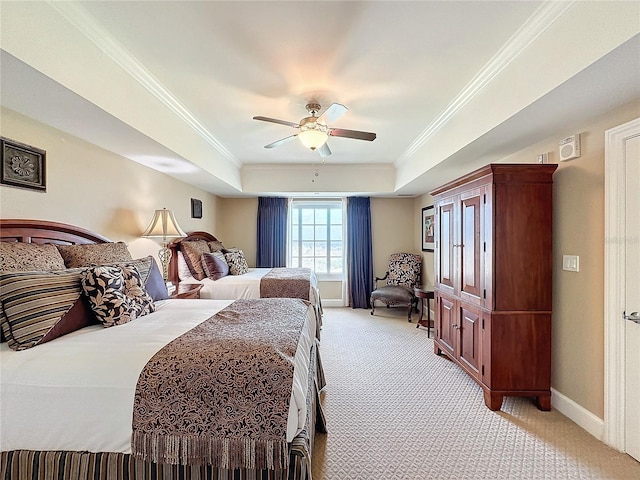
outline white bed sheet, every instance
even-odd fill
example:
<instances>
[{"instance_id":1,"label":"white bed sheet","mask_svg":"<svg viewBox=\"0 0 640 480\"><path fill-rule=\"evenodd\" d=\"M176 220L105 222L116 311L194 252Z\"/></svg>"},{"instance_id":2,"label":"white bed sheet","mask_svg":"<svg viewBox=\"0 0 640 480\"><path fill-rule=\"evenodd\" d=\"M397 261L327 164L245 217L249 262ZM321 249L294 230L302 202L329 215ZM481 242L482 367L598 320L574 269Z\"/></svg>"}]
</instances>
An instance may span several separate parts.
<instances>
[{"instance_id":1,"label":"white bed sheet","mask_svg":"<svg viewBox=\"0 0 640 480\"><path fill-rule=\"evenodd\" d=\"M180 283L193 284L202 284L203 288L200 291L200 298L223 300L228 299L247 299L260 298L260 284L262 277L266 275L272 268L249 268L248 273L240 275L228 275L217 280L206 278L201 281L199 281L193 277L182 279ZM317 278L315 272L311 271L310 284L309 301L314 305L318 305L319 301L318 286Z\"/></svg>"},{"instance_id":2,"label":"white bed sheet","mask_svg":"<svg viewBox=\"0 0 640 480\"><path fill-rule=\"evenodd\" d=\"M180 299L157 302L157 311L126 324L106 329L99 325L87 327L49 342L24 351L15 352L4 343L0 344L0 451L22 450L57 450L130 453L133 407L136 384L143 367L154 354L171 341L209 318L233 301L212 301ZM303 429L306 416L306 396L311 345L315 340L316 322L312 307L307 310L307 328L303 330L294 361L294 377L287 429L287 442Z\"/></svg>"}]
</instances>

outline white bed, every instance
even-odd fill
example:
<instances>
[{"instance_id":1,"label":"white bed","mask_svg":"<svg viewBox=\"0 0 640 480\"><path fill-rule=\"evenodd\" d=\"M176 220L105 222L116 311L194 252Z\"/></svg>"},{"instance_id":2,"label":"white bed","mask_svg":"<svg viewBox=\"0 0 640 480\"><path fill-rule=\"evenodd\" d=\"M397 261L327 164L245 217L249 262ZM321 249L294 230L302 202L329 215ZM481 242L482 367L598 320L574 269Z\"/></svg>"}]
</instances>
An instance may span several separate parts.
<instances>
[{"instance_id":1,"label":"white bed","mask_svg":"<svg viewBox=\"0 0 640 480\"><path fill-rule=\"evenodd\" d=\"M166 344L229 305L233 301L167 300L157 302L157 311L126 324L106 329L99 325L87 327L31 349L20 351L11 350L5 342L0 345L0 401L1 405L0 428L0 450L57 450L130 453L133 405L137 380L142 369L149 359ZM316 328L314 311L309 307L307 314L308 318L295 355L294 377L287 428L287 442L303 429L306 416L306 396L311 348Z\"/></svg>"},{"instance_id":2,"label":"white bed","mask_svg":"<svg viewBox=\"0 0 640 480\"><path fill-rule=\"evenodd\" d=\"M262 278L270 272L271 268L249 268L249 272L241 275L227 275L215 281L205 277L202 281L194 278L181 250L181 243L192 241L219 242L215 236L207 232L192 232L186 237L178 239L167 246L172 253L168 269L168 278L175 286L179 283L191 284L195 283L204 285L200 292L200 298L213 299L243 299L261 298L260 285ZM315 272L311 271L310 282L310 288L308 300L313 304L317 312L319 324L321 325L322 309L317 277Z\"/></svg>"},{"instance_id":3,"label":"white bed","mask_svg":"<svg viewBox=\"0 0 640 480\"><path fill-rule=\"evenodd\" d=\"M3 477L37 480L44 478L84 480L143 479L262 478L310 480L314 431L326 431L318 393L325 385L316 338L317 320L313 307L295 299L161 300L166 297L163 278L154 262L112 257L119 245L91 231L63 223L26 219L0 219L0 245L4 254L1 274L0 322L3 332L0 355L0 463ZM259 382L259 374L244 376L242 350L233 346L246 344L265 354L253 354L251 372L265 371L288 377L277 398L266 393L265 403L274 400L286 410L270 409L280 421L273 442L260 436L263 429L240 423L226 423L227 416L196 406L210 421L190 420L187 427L204 433L201 443L211 446L193 456L193 436L179 432L177 437L153 429L151 434L166 438L165 443L151 443L151 450L139 448L146 432L139 418L153 426L173 421L164 402L188 408L187 403L204 397L210 385L220 384L219 397L235 400L233 413L264 405L259 388L247 392L247 397L233 395L244 391L238 382ZM104 328L89 309L89 301L76 286L82 268L71 268L50 245L81 246L81 260L95 266L124 261L136 264L145 290L126 293L155 299L157 310L120 325ZM270 340L265 344L254 329L271 320L290 335L277 340L287 353L289 364L268 360ZM183 366L197 368L203 382L193 389L184 389L190 377L176 374ZM215 373L202 365L224 365L225 358L236 366ZM170 401L157 389L174 379ZM229 434L224 438L206 429L223 417L216 428ZM169 457L156 450L169 445L180 457ZM150 364L162 368L159 376L150 377ZM142 409L139 399L164 398L147 404ZM191 351L200 363L190 363ZM180 352L171 349L180 343ZM103 257L94 260L90 253ZM150 416L144 417L148 405Z\"/></svg>"},{"instance_id":4,"label":"white bed","mask_svg":"<svg viewBox=\"0 0 640 480\"><path fill-rule=\"evenodd\" d=\"M233 299L249 299L260 298L260 283L262 278L272 270L269 268L249 268L249 272L241 275L228 275L217 280L206 278L199 280L190 275L181 277L180 283L191 284L202 284L203 286L200 292L200 298L220 300ZM315 272L311 271L309 295L309 301L314 305L318 305L320 301L317 278Z\"/></svg>"}]
</instances>

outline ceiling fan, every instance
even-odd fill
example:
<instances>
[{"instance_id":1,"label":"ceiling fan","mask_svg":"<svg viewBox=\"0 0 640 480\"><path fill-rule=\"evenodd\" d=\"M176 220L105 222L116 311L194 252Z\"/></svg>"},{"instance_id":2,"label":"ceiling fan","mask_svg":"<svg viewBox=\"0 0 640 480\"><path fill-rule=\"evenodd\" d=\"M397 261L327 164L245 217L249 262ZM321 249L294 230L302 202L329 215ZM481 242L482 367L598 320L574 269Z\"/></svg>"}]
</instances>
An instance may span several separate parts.
<instances>
[{"instance_id":1,"label":"ceiling fan","mask_svg":"<svg viewBox=\"0 0 640 480\"><path fill-rule=\"evenodd\" d=\"M288 142L297 137L303 145L312 150L317 150L322 157L327 157L332 153L327 143L328 136L332 136L363 140L372 141L377 137L375 133L329 127L328 124L333 122L339 118L347 112L348 108L343 105L336 103L331 104L318 118L316 114L320 111L321 107L318 103L307 103L306 108L310 115L304 118L298 123L261 116L256 116L252 119L280 124L299 129L298 133L266 145L265 148L273 148Z\"/></svg>"}]
</instances>

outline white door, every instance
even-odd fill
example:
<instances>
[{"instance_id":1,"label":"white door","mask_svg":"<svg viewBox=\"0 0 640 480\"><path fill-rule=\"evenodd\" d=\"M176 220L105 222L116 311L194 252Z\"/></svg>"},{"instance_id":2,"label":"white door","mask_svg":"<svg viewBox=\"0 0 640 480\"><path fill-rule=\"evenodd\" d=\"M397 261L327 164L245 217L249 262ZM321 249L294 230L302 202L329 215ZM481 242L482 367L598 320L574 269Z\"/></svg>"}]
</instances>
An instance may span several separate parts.
<instances>
[{"instance_id":1,"label":"white door","mask_svg":"<svg viewBox=\"0 0 640 480\"><path fill-rule=\"evenodd\" d=\"M625 317L631 317L634 312L640 312L640 118L607 131L605 137L605 398L604 441L613 447L630 455L640 461L640 325Z\"/></svg>"},{"instance_id":2,"label":"white door","mask_svg":"<svg viewBox=\"0 0 640 480\"><path fill-rule=\"evenodd\" d=\"M625 155L626 185L625 192L626 202L625 215L627 231L625 241L625 310L627 318L625 322L625 412L625 451L640 462L640 284L640 136L635 136L626 140L624 149ZM634 316L639 323L633 322Z\"/></svg>"}]
</instances>

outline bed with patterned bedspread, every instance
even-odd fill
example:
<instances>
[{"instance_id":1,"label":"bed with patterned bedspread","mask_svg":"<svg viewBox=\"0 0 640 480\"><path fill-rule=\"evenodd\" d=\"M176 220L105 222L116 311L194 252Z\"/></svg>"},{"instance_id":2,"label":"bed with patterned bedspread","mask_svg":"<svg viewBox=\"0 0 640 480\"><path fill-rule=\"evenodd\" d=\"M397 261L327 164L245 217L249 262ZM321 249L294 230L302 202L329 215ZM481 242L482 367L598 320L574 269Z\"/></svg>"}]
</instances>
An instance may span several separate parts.
<instances>
[{"instance_id":1,"label":"bed with patterned bedspread","mask_svg":"<svg viewBox=\"0 0 640 480\"><path fill-rule=\"evenodd\" d=\"M310 301L314 305L320 326L322 318L322 306L317 277L314 271L308 268L249 268L243 252L236 248L226 249L215 236L206 232L193 232L186 237L176 240L167 246L172 253L168 268L168 279L175 284L201 284L200 298L211 299L290 298L299 298Z\"/></svg>"},{"instance_id":2,"label":"bed with patterned bedspread","mask_svg":"<svg viewBox=\"0 0 640 480\"><path fill-rule=\"evenodd\" d=\"M107 265L50 270L2 271L0 277L1 324L6 341L0 345L1 379L0 477L5 478L106 478L311 478L310 461L315 430L325 430L318 392L325 384L319 357L315 311L308 301L290 298L212 301L167 299L148 283L160 274L155 263L147 270L148 262L111 257ZM107 240L76 227L48 222L1 220L0 261L32 261L9 253L8 242L33 242L37 244L104 244ZM143 302L145 308L131 311L121 305L125 302ZM103 306L118 305L120 309L108 309ZM49 245L46 255L54 255Z\"/></svg>"}]
</instances>

